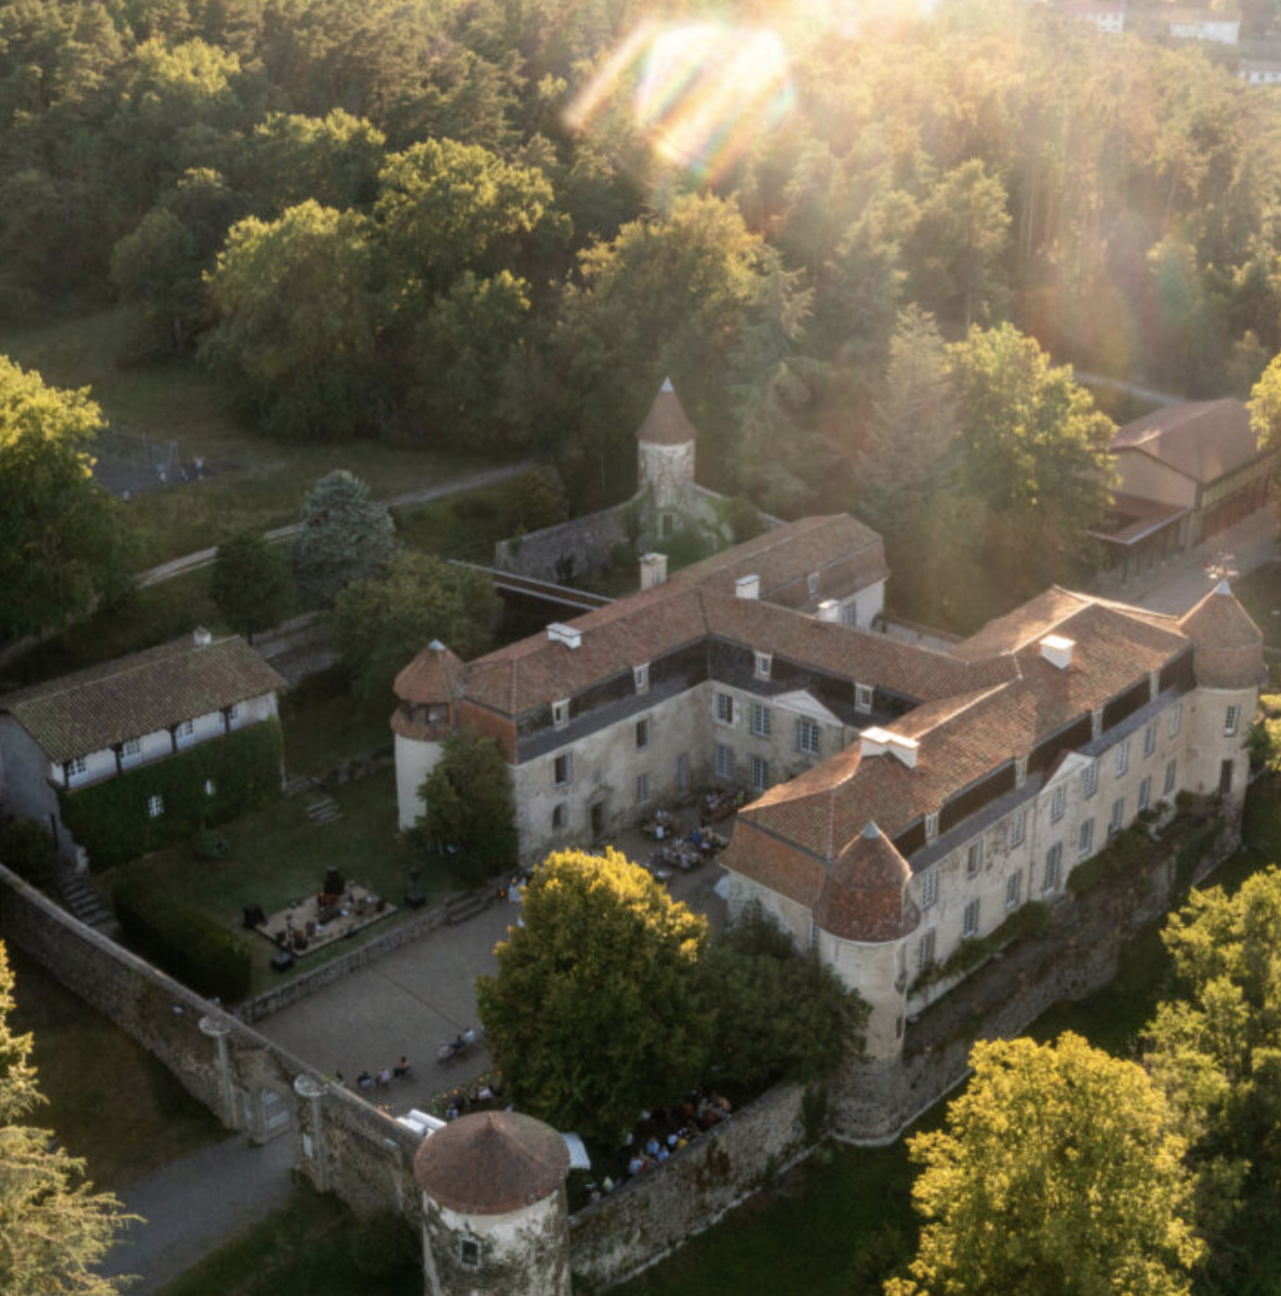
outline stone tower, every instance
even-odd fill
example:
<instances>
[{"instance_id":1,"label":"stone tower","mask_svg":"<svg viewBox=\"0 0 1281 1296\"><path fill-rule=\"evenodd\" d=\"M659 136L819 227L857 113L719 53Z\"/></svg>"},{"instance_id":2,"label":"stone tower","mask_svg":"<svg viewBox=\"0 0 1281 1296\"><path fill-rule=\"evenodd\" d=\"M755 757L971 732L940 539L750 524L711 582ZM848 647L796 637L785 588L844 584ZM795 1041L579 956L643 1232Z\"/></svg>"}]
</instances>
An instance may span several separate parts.
<instances>
[{"instance_id":1,"label":"stone tower","mask_svg":"<svg viewBox=\"0 0 1281 1296\"><path fill-rule=\"evenodd\" d=\"M543 1122L515 1112L494 1111L466 1115L425 1139L414 1160L414 1174L423 1195L423 1240L425 1280L427 1296L570 1296L568 1213L565 1186L569 1168L568 1150L562 1137Z\"/></svg>"},{"instance_id":2,"label":"stone tower","mask_svg":"<svg viewBox=\"0 0 1281 1296\"><path fill-rule=\"evenodd\" d=\"M677 510L684 508L695 484L695 452L696 432L674 390L670 378L666 378L648 414L636 434L638 443L638 487L640 491L651 490L654 508Z\"/></svg>"},{"instance_id":3,"label":"stone tower","mask_svg":"<svg viewBox=\"0 0 1281 1296\"><path fill-rule=\"evenodd\" d=\"M426 807L418 794L422 783L441 758L443 741L456 729L458 701L461 695L462 661L437 640L433 640L396 678L393 688L400 702L390 721L395 739L399 824L402 829L410 827Z\"/></svg>"}]
</instances>

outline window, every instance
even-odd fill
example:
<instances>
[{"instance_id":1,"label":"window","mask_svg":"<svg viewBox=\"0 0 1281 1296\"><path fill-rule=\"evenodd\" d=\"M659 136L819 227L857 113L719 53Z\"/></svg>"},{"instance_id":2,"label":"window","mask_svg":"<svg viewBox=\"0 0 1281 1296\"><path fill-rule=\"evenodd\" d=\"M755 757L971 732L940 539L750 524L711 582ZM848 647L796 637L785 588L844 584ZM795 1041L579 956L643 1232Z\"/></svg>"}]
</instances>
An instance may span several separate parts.
<instances>
[{"instance_id":1,"label":"window","mask_svg":"<svg viewBox=\"0 0 1281 1296\"><path fill-rule=\"evenodd\" d=\"M1011 909L1017 907L1021 899L1022 872L1021 871L1010 876L1007 881L1006 898L1006 908Z\"/></svg>"},{"instance_id":2,"label":"window","mask_svg":"<svg viewBox=\"0 0 1281 1296\"><path fill-rule=\"evenodd\" d=\"M820 583L820 574L816 572L808 575L807 580L807 587L808 593L811 598L817 595Z\"/></svg>"},{"instance_id":3,"label":"window","mask_svg":"<svg viewBox=\"0 0 1281 1296\"><path fill-rule=\"evenodd\" d=\"M1115 775L1119 777L1124 775L1128 768L1128 739L1117 746L1115 757Z\"/></svg>"},{"instance_id":4,"label":"window","mask_svg":"<svg viewBox=\"0 0 1281 1296\"><path fill-rule=\"evenodd\" d=\"M732 725L734 721L734 701L732 695L726 693L718 692L716 696L716 704L715 717L718 722Z\"/></svg>"},{"instance_id":5,"label":"window","mask_svg":"<svg viewBox=\"0 0 1281 1296\"><path fill-rule=\"evenodd\" d=\"M479 1239L469 1236L459 1237L459 1263L464 1268L474 1270L480 1268L482 1256L482 1244Z\"/></svg>"},{"instance_id":6,"label":"window","mask_svg":"<svg viewBox=\"0 0 1281 1296\"><path fill-rule=\"evenodd\" d=\"M971 938L977 936L979 928L979 913L980 903L978 899L974 899L967 904L964 911L963 926L963 938Z\"/></svg>"},{"instance_id":7,"label":"window","mask_svg":"<svg viewBox=\"0 0 1281 1296\"><path fill-rule=\"evenodd\" d=\"M677 765L677 784L679 789L683 791L688 790L690 783L689 753L682 753L678 756Z\"/></svg>"},{"instance_id":8,"label":"window","mask_svg":"<svg viewBox=\"0 0 1281 1296\"><path fill-rule=\"evenodd\" d=\"M147 813L150 818L156 818L162 816L164 812L164 803L162 795L156 794L148 797L147 802Z\"/></svg>"},{"instance_id":9,"label":"window","mask_svg":"<svg viewBox=\"0 0 1281 1296\"><path fill-rule=\"evenodd\" d=\"M215 781L212 779L206 779L204 782L204 792L207 797L211 797L215 796L217 790Z\"/></svg>"},{"instance_id":10,"label":"window","mask_svg":"<svg viewBox=\"0 0 1281 1296\"><path fill-rule=\"evenodd\" d=\"M798 719L797 726L797 745L799 750L806 755L815 756L819 755L820 749L820 733L819 726L812 720L803 717Z\"/></svg>"},{"instance_id":11,"label":"window","mask_svg":"<svg viewBox=\"0 0 1281 1296\"><path fill-rule=\"evenodd\" d=\"M1229 706L1226 711L1224 727L1224 736L1235 736L1238 729L1240 710L1239 706Z\"/></svg>"},{"instance_id":12,"label":"window","mask_svg":"<svg viewBox=\"0 0 1281 1296\"><path fill-rule=\"evenodd\" d=\"M68 763L69 773L74 776L84 775L87 771L87 763L85 757L74 757Z\"/></svg>"},{"instance_id":13,"label":"window","mask_svg":"<svg viewBox=\"0 0 1281 1296\"><path fill-rule=\"evenodd\" d=\"M1109 836L1121 831L1124 819L1124 798L1120 797L1114 801L1109 822Z\"/></svg>"},{"instance_id":14,"label":"window","mask_svg":"<svg viewBox=\"0 0 1281 1296\"><path fill-rule=\"evenodd\" d=\"M937 811L928 813L925 817L925 833L927 842L932 841L937 837L938 831L939 815Z\"/></svg>"},{"instance_id":15,"label":"window","mask_svg":"<svg viewBox=\"0 0 1281 1296\"><path fill-rule=\"evenodd\" d=\"M759 791L765 791L770 787L769 776L769 762L758 756L753 756L751 763L751 780L753 788Z\"/></svg>"},{"instance_id":16,"label":"window","mask_svg":"<svg viewBox=\"0 0 1281 1296\"><path fill-rule=\"evenodd\" d=\"M1062 849L1061 844L1057 843L1047 853L1043 886L1043 892L1047 894L1057 891L1059 885L1061 869Z\"/></svg>"},{"instance_id":17,"label":"window","mask_svg":"<svg viewBox=\"0 0 1281 1296\"><path fill-rule=\"evenodd\" d=\"M857 605L856 601L852 601L841 608L841 620L844 625L848 627L854 627L857 623Z\"/></svg>"},{"instance_id":18,"label":"window","mask_svg":"<svg viewBox=\"0 0 1281 1296\"><path fill-rule=\"evenodd\" d=\"M1081 859L1087 856L1092 852L1094 819L1088 819L1080 824L1078 844L1078 854Z\"/></svg>"},{"instance_id":19,"label":"window","mask_svg":"<svg viewBox=\"0 0 1281 1296\"><path fill-rule=\"evenodd\" d=\"M966 875L971 878L978 873L981 861L981 842L974 842L967 847L966 856Z\"/></svg>"},{"instance_id":20,"label":"window","mask_svg":"<svg viewBox=\"0 0 1281 1296\"><path fill-rule=\"evenodd\" d=\"M647 717L636 722L635 729L635 744L637 749L644 749L649 746L650 736L650 719Z\"/></svg>"},{"instance_id":21,"label":"window","mask_svg":"<svg viewBox=\"0 0 1281 1296\"><path fill-rule=\"evenodd\" d=\"M140 739L131 739L124 742L122 746L122 756L125 758L133 758L141 755L142 747Z\"/></svg>"},{"instance_id":22,"label":"window","mask_svg":"<svg viewBox=\"0 0 1281 1296\"><path fill-rule=\"evenodd\" d=\"M1169 735L1172 737L1179 735L1181 724L1182 706L1181 702L1177 702L1171 709L1169 715Z\"/></svg>"},{"instance_id":23,"label":"window","mask_svg":"<svg viewBox=\"0 0 1281 1296\"><path fill-rule=\"evenodd\" d=\"M1138 803L1137 807L1140 812L1147 810L1150 804L1151 796L1151 776L1142 779L1138 795Z\"/></svg>"},{"instance_id":24,"label":"window","mask_svg":"<svg viewBox=\"0 0 1281 1296\"><path fill-rule=\"evenodd\" d=\"M1011 816L1010 825L1009 844L1011 848L1022 844L1025 839L1027 808L1021 808Z\"/></svg>"},{"instance_id":25,"label":"window","mask_svg":"<svg viewBox=\"0 0 1281 1296\"><path fill-rule=\"evenodd\" d=\"M918 970L924 971L933 965L935 946L935 930L931 927L923 933L918 944L917 957L917 964Z\"/></svg>"},{"instance_id":26,"label":"window","mask_svg":"<svg viewBox=\"0 0 1281 1296\"><path fill-rule=\"evenodd\" d=\"M228 725L234 724L239 718L239 705L233 705L228 708L226 713Z\"/></svg>"},{"instance_id":27,"label":"window","mask_svg":"<svg viewBox=\"0 0 1281 1296\"><path fill-rule=\"evenodd\" d=\"M569 753L555 757L553 768L553 781L556 786L564 786L570 783L572 779L572 757Z\"/></svg>"},{"instance_id":28,"label":"window","mask_svg":"<svg viewBox=\"0 0 1281 1296\"><path fill-rule=\"evenodd\" d=\"M1102 727L1103 713L1102 708L1097 708L1092 713L1091 719L1092 733L1092 738L1098 739L1102 732Z\"/></svg>"},{"instance_id":29,"label":"window","mask_svg":"<svg viewBox=\"0 0 1281 1296\"><path fill-rule=\"evenodd\" d=\"M569 704L568 700L552 702L552 713L553 727L557 729L563 728L567 725L569 717Z\"/></svg>"},{"instance_id":30,"label":"window","mask_svg":"<svg viewBox=\"0 0 1281 1296\"><path fill-rule=\"evenodd\" d=\"M1163 790L1163 795L1168 797L1175 787L1177 772L1177 759L1171 758L1166 765Z\"/></svg>"},{"instance_id":31,"label":"window","mask_svg":"<svg viewBox=\"0 0 1281 1296\"><path fill-rule=\"evenodd\" d=\"M1144 738L1143 753L1145 757L1151 756L1155 750L1156 730L1155 722L1147 724L1144 734Z\"/></svg>"},{"instance_id":32,"label":"window","mask_svg":"<svg viewBox=\"0 0 1281 1296\"><path fill-rule=\"evenodd\" d=\"M855 706L858 711L868 713L872 712L873 702L873 688L867 685L855 683Z\"/></svg>"},{"instance_id":33,"label":"window","mask_svg":"<svg viewBox=\"0 0 1281 1296\"><path fill-rule=\"evenodd\" d=\"M194 721L190 720L182 721L177 727L176 731L178 738L188 738L194 736Z\"/></svg>"},{"instance_id":34,"label":"window","mask_svg":"<svg viewBox=\"0 0 1281 1296\"><path fill-rule=\"evenodd\" d=\"M756 736L769 737L771 729L771 710L768 706L758 703L753 703L751 707L751 733Z\"/></svg>"},{"instance_id":35,"label":"window","mask_svg":"<svg viewBox=\"0 0 1281 1296\"><path fill-rule=\"evenodd\" d=\"M553 807L552 818L552 826L553 830L563 830L567 825L568 818L567 803L562 802Z\"/></svg>"},{"instance_id":36,"label":"window","mask_svg":"<svg viewBox=\"0 0 1281 1296\"><path fill-rule=\"evenodd\" d=\"M770 679L772 655L767 653L756 652L754 656L755 658L755 677L762 679Z\"/></svg>"},{"instance_id":37,"label":"window","mask_svg":"<svg viewBox=\"0 0 1281 1296\"><path fill-rule=\"evenodd\" d=\"M921 902L922 908L927 908L933 905L937 897L937 873L932 870L923 874L921 887L922 895Z\"/></svg>"},{"instance_id":38,"label":"window","mask_svg":"<svg viewBox=\"0 0 1281 1296\"><path fill-rule=\"evenodd\" d=\"M718 777L728 779L733 778L733 751L727 746L717 744L715 754L715 772Z\"/></svg>"},{"instance_id":39,"label":"window","mask_svg":"<svg viewBox=\"0 0 1281 1296\"><path fill-rule=\"evenodd\" d=\"M1229 759L1221 761L1221 768L1219 790L1220 794L1225 795L1231 793L1234 773L1234 760Z\"/></svg>"},{"instance_id":40,"label":"window","mask_svg":"<svg viewBox=\"0 0 1281 1296\"><path fill-rule=\"evenodd\" d=\"M1057 822L1063 818L1066 808L1066 786L1061 784L1053 790L1051 806L1051 822Z\"/></svg>"},{"instance_id":41,"label":"window","mask_svg":"<svg viewBox=\"0 0 1281 1296\"><path fill-rule=\"evenodd\" d=\"M648 690L649 684L649 664L643 664L634 667L633 670L635 691L638 693L644 693Z\"/></svg>"},{"instance_id":42,"label":"window","mask_svg":"<svg viewBox=\"0 0 1281 1296\"><path fill-rule=\"evenodd\" d=\"M1016 758L1015 767L1016 787L1021 786L1026 782L1028 761L1026 755Z\"/></svg>"},{"instance_id":43,"label":"window","mask_svg":"<svg viewBox=\"0 0 1281 1296\"><path fill-rule=\"evenodd\" d=\"M636 805L643 805L649 802L650 798L650 779L648 773L637 775L636 784Z\"/></svg>"},{"instance_id":44,"label":"window","mask_svg":"<svg viewBox=\"0 0 1281 1296\"><path fill-rule=\"evenodd\" d=\"M1098 761L1091 761L1084 773L1084 795L1086 799L1093 797L1097 791L1098 773Z\"/></svg>"}]
</instances>

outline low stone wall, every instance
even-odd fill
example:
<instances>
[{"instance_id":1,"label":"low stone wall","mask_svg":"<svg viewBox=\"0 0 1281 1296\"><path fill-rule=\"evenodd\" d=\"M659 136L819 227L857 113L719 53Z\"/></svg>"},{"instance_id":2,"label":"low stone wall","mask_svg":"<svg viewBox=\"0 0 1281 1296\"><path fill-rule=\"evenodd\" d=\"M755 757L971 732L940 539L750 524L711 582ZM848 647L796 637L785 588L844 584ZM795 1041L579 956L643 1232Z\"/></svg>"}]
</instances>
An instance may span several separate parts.
<instances>
[{"instance_id":1,"label":"low stone wall","mask_svg":"<svg viewBox=\"0 0 1281 1296\"><path fill-rule=\"evenodd\" d=\"M513 539L505 540L496 544L494 563L496 568L533 578L563 583L608 569L613 549L628 538L622 517L627 505L618 508L593 513Z\"/></svg>"},{"instance_id":2,"label":"low stone wall","mask_svg":"<svg viewBox=\"0 0 1281 1296\"><path fill-rule=\"evenodd\" d=\"M422 1208L412 1180L412 1159L420 1140L414 1135L352 1093L328 1084L308 1065L142 959L75 919L0 865L0 937L33 957L62 983L139 1042L175 1075L179 1082L229 1128L242 1130L256 1143L290 1132L295 1144L295 1169L322 1190L333 1192L357 1211L398 1210L417 1228Z\"/></svg>"},{"instance_id":3,"label":"low stone wall","mask_svg":"<svg viewBox=\"0 0 1281 1296\"><path fill-rule=\"evenodd\" d=\"M808 1152L802 1115L802 1087L789 1083L773 1089L673 1155L664 1165L626 1182L601 1201L587 1207L571 1219L571 1261L574 1274L601 1288L617 1285L659 1261L757 1191L774 1174L785 1170Z\"/></svg>"}]
</instances>

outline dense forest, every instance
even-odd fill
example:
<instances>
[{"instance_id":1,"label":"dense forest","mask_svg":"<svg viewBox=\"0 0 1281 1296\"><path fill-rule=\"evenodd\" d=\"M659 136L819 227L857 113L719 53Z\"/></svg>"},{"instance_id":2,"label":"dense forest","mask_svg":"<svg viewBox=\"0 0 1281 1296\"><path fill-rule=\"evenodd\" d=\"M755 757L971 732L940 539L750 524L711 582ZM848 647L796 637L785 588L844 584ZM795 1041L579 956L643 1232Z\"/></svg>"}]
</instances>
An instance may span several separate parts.
<instances>
[{"instance_id":1,"label":"dense forest","mask_svg":"<svg viewBox=\"0 0 1281 1296\"><path fill-rule=\"evenodd\" d=\"M369 436L498 454L530 450L556 462L578 510L624 496L634 479L630 437L664 374L670 374L704 436L700 475L783 514L868 504L878 525L955 484L939 528L983 536L984 557L1010 551L1010 484L988 491L990 460L961 461L945 447L895 445L906 416L947 438L992 414L975 376L1018 368L1005 403L1056 380L1046 356L1200 395L1246 394L1281 344L1281 129L1276 89L1244 86L1202 49L1107 35L1023 0L945 0L933 7L805 0L750 6L608 0L0 0L0 317L18 321L126 302L134 320L120 362L188 352L215 369L265 435L293 438ZM1083 511L1064 505L1018 544L1062 557ZM1106 429L1060 381L1045 416L1078 418L1087 456L1106 440ZM897 500L887 455L939 467ZM886 380L896 361L902 374L937 378L934 405ZM1044 506L1045 477L1023 484L1031 506ZM1062 470L1048 448L1042 473Z\"/></svg>"}]
</instances>

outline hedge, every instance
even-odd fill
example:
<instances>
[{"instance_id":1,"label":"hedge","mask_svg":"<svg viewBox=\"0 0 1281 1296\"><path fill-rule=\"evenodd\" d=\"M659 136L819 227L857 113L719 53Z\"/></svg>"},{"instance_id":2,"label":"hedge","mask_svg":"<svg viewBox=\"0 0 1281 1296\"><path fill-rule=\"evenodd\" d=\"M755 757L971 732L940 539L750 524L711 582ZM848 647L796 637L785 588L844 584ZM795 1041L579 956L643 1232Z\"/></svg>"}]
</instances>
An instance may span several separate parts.
<instances>
[{"instance_id":1,"label":"hedge","mask_svg":"<svg viewBox=\"0 0 1281 1296\"><path fill-rule=\"evenodd\" d=\"M273 718L198 744L156 762L141 766L89 787L58 791L62 820L77 842L88 851L93 869L109 868L188 837L198 828L224 822L261 807L280 793L283 741L279 722ZM159 795L163 800L163 814L152 819L147 813L148 798Z\"/></svg>"},{"instance_id":2,"label":"hedge","mask_svg":"<svg viewBox=\"0 0 1281 1296\"><path fill-rule=\"evenodd\" d=\"M221 927L202 912L174 900L150 884L135 880L118 883L113 892L117 915L129 944L196 992L230 1001L242 1000L250 991L252 964L249 948L235 935Z\"/></svg>"}]
</instances>

